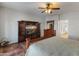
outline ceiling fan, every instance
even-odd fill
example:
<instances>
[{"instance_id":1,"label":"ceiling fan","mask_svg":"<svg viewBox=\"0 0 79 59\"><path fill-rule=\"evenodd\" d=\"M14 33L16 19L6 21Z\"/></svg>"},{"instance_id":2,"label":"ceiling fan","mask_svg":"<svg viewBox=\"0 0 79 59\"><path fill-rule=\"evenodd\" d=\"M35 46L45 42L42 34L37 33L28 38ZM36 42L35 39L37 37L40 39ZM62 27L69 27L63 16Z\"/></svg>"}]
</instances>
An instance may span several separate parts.
<instances>
[{"instance_id":1,"label":"ceiling fan","mask_svg":"<svg viewBox=\"0 0 79 59\"><path fill-rule=\"evenodd\" d=\"M58 5L54 3L48 3L47 2L46 7L39 7L39 9L43 9L44 10L40 13L44 13L45 12L51 14L52 12L52 10L60 10L60 6L59 8Z\"/></svg>"}]
</instances>

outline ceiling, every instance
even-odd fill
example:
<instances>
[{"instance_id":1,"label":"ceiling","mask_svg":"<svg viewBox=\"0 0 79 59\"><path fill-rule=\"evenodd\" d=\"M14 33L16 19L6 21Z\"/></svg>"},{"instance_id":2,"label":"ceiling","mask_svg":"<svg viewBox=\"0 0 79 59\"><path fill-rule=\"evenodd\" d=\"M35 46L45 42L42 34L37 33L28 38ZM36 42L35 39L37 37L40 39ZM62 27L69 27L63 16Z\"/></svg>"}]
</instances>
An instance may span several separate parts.
<instances>
[{"instance_id":1,"label":"ceiling","mask_svg":"<svg viewBox=\"0 0 79 59\"><path fill-rule=\"evenodd\" d=\"M45 6L46 2L0 2L0 6L1 6L13 9L27 14L32 15L41 15L42 14L41 11L43 10L38 9L38 7L42 7ZM60 2L60 10L55 11L54 10L52 14L60 14L66 12L73 11L77 10L75 11L79 10L79 3L77 2ZM45 14L44 12L43 14Z\"/></svg>"}]
</instances>

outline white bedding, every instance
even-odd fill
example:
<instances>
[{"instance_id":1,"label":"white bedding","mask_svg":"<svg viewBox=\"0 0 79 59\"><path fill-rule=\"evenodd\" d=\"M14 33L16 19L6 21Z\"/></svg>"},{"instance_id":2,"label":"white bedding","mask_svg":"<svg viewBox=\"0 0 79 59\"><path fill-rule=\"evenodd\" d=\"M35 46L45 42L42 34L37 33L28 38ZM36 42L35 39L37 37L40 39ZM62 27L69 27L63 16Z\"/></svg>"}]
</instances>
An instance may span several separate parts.
<instances>
[{"instance_id":1,"label":"white bedding","mask_svg":"<svg viewBox=\"0 0 79 59\"><path fill-rule=\"evenodd\" d=\"M62 39L58 37L50 37L52 38L45 39L41 41L37 42L33 44L31 44L31 45L27 51L26 56L79 56L79 41L77 41L69 39Z\"/></svg>"}]
</instances>

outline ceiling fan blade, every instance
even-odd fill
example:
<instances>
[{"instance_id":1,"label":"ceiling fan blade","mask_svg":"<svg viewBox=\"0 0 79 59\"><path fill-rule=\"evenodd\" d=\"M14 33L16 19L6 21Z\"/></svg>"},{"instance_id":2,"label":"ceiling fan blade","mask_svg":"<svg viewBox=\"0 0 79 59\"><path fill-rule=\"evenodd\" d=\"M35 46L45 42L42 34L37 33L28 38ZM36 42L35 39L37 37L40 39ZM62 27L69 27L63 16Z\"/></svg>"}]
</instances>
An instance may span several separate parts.
<instances>
[{"instance_id":1,"label":"ceiling fan blade","mask_svg":"<svg viewBox=\"0 0 79 59\"><path fill-rule=\"evenodd\" d=\"M59 10L61 8L50 8L53 10Z\"/></svg>"},{"instance_id":2,"label":"ceiling fan blade","mask_svg":"<svg viewBox=\"0 0 79 59\"><path fill-rule=\"evenodd\" d=\"M39 7L39 9L45 9L47 8Z\"/></svg>"},{"instance_id":3,"label":"ceiling fan blade","mask_svg":"<svg viewBox=\"0 0 79 59\"><path fill-rule=\"evenodd\" d=\"M46 12L45 11L45 10L41 12L42 13Z\"/></svg>"}]
</instances>

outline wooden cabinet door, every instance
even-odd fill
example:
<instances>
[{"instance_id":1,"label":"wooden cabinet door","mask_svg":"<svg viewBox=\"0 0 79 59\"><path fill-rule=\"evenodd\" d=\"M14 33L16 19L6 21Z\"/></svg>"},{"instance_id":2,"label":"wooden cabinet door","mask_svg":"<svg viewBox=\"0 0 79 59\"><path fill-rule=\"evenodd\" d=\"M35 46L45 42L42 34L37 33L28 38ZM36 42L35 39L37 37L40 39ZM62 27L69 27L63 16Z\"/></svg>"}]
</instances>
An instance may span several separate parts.
<instances>
[{"instance_id":1,"label":"wooden cabinet door","mask_svg":"<svg viewBox=\"0 0 79 59\"><path fill-rule=\"evenodd\" d=\"M19 35L18 40L18 42L21 42L25 40L25 33L26 29L25 26L26 28L26 23L21 21L20 21L18 25L19 27L18 32L19 30L19 34L17 35Z\"/></svg>"}]
</instances>

